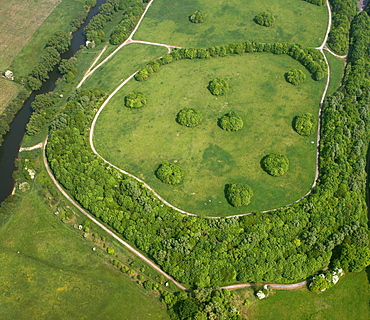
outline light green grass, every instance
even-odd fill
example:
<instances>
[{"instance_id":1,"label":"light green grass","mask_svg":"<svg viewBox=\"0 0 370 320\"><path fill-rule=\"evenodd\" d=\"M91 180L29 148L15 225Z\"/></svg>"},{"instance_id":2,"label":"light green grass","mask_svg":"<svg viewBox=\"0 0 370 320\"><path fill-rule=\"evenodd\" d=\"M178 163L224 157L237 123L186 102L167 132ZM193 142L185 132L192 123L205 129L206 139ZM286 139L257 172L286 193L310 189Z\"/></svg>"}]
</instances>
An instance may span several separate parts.
<instances>
[{"instance_id":1,"label":"light green grass","mask_svg":"<svg viewBox=\"0 0 370 320\"><path fill-rule=\"evenodd\" d=\"M327 8L317 6L301 0L276 0L264 1L254 0L242 1L232 0L228 1L214 0L183 0L179 1L167 0L159 0L153 2L137 32L133 38L137 40L143 40L163 43L180 46L188 46L201 47L250 40L260 42L292 42L314 47L320 45L324 38L328 21ZM257 25L253 20L256 15L264 11L271 13L276 17L276 24L269 28ZM188 16L197 10L204 10L208 16L203 24L194 24L189 21Z\"/></svg>"},{"instance_id":2,"label":"light green grass","mask_svg":"<svg viewBox=\"0 0 370 320\"><path fill-rule=\"evenodd\" d=\"M38 62L44 47L53 34L58 31L63 31L67 32L71 30L70 22L79 15L81 11L85 11L83 2L75 0L63 0L45 20L39 28L35 32L30 39L17 56L12 63L10 67L16 76L25 76L31 72L36 63Z\"/></svg>"},{"instance_id":3,"label":"light green grass","mask_svg":"<svg viewBox=\"0 0 370 320\"><path fill-rule=\"evenodd\" d=\"M339 87L341 83L344 70L344 60L338 58L327 52L325 52L327 58L329 63L331 75L327 96L329 96L335 92Z\"/></svg>"},{"instance_id":4,"label":"light green grass","mask_svg":"<svg viewBox=\"0 0 370 320\"><path fill-rule=\"evenodd\" d=\"M121 81L125 79L137 70L147 62L154 58L158 58L167 52L166 48L157 46L140 44L129 44L118 51L113 57L94 72L86 81L83 86L85 88L99 88L109 92L111 91L119 85Z\"/></svg>"},{"instance_id":5,"label":"light green grass","mask_svg":"<svg viewBox=\"0 0 370 320\"><path fill-rule=\"evenodd\" d=\"M0 266L1 270L0 279L0 306L2 319L155 319L169 319L163 306L145 290L140 288L111 266L105 263L98 251L94 253L87 241L83 239L79 233L63 224L41 200L35 192L31 191L18 203L16 211L0 229Z\"/></svg>"},{"instance_id":6,"label":"light green grass","mask_svg":"<svg viewBox=\"0 0 370 320\"><path fill-rule=\"evenodd\" d=\"M251 320L264 319L268 320L272 319L301 320L313 319L318 320L326 320L330 319L343 320L355 319L360 320L366 320L370 318L370 310L369 306L370 300L370 289L367 275L365 271L359 273L352 273L348 274L333 287L325 292L321 293L311 293L307 289L293 290L274 290L270 297L260 301L252 296L252 289L238 291L240 298L246 298L252 302L248 307L244 307L242 314Z\"/></svg>"},{"instance_id":7,"label":"light green grass","mask_svg":"<svg viewBox=\"0 0 370 320\"><path fill-rule=\"evenodd\" d=\"M1 114L9 101L16 97L22 87L22 86L12 81L7 80L3 78L0 78L0 90L1 94L0 99L0 114Z\"/></svg>"},{"instance_id":8,"label":"light green grass","mask_svg":"<svg viewBox=\"0 0 370 320\"><path fill-rule=\"evenodd\" d=\"M304 69L299 63L287 56L278 56L266 53L261 53L205 60L179 61L162 67L159 72L144 82L131 81L116 94L100 115L95 128L95 145L99 153L110 162L146 181L163 197L175 206L192 213L208 215L226 215L271 209L293 202L308 192L312 185L315 173L315 145L311 141L316 140L315 135L303 138L292 130L292 117L304 112L310 112L316 116L325 81L317 82L313 81L305 70L308 80L300 86L294 86L284 81L284 73L293 68ZM255 194L248 207L234 208L227 204L224 195L224 184L237 182L250 184ZM263 156L272 152L282 153L288 156L290 163L290 169L286 175L277 178L270 176L261 169L260 161ZM159 164L168 161L177 161L185 171L184 181L180 185L172 186L160 182L153 174ZM184 107L195 107L204 114L204 122L196 128L183 127L175 122L177 112ZM224 131L217 126L218 118L231 110L235 111L244 119L244 128L236 133ZM148 97L148 105L138 110L132 110L123 106L124 96L129 92L135 90L143 92ZM215 98L207 89L208 82L215 77L224 77L229 83L231 88L227 96Z\"/></svg>"}]
</instances>

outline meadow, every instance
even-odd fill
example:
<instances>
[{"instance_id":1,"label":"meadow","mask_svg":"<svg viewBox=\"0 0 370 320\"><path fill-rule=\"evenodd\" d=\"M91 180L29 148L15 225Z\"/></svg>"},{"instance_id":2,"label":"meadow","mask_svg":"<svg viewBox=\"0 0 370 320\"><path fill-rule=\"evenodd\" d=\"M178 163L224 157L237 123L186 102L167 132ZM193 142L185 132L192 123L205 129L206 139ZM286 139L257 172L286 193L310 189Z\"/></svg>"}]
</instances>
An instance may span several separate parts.
<instances>
[{"instance_id":1,"label":"meadow","mask_svg":"<svg viewBox=\"0 0 370 320\"><path fill-rule=\"evenodd\" d=\"M328 96L332 95L339 87L341 84L342 79L344 71L345 64L344 60L340 59L325 51L324 51L329 63L331 75L327 95Z\"/></svg>"},{"instance_id":2,"label":"meadow","mask_svg":"<svg viewBox=\"0 0 370 320\"><path fill-rule=\"evenodd\" d=\"M293 68L303 69L299 63L287 56L278 56L267 53L259 53L205 60L179 61L161 68L159 72L143 82L132 80L116 94L101 114L95 127L94 142L97 151L110 162L144 180L170 203L192 213L214 216L234 214L271 209L285 205L298 199L310 190L314 179L316 158L315 145L316 135L305 137L299 136L292 128L293 116L309 111L316 116L325 81L315 82L305 70L308 80L300 86L293 86L285 81L283 74ZM248 183L255 193L248 207L233 208L224 199L224 186L228 183ZM260 161L263 156L272 152L287 154L290 161L290 169L288 173L278 178L270 176L261 169ZM184 181L176 186L164 184L155 177L154 172L160 163L169 161L179 163L185 171ZM204 119L202 124L194 128L184 127L175 122L177 112L184 107L193 107L202 112ZM233 110L244 119L244 128L237 132L225 132L217 126L219 117ZM138 110L127 109L124 105L124 96L131 91L141 91L148 99L148 105ZM230 90L227 95L216 97L211 95L207 88L208 82L215 77L223 77L229 82Z\"/></svg>"},{"instance_id":3,"label":"meadow","mask_svg":"<svg viewBox=\"0 0 370 320\"><path fill-rule=\"evenodd\" d=\"M10 100L11 100L17 96L17 94L21 88L22 87L18 84L14 82L7 80L3 78L0 78L0 89L2 94L0 96L0 114L2 113L4 108Z\"/></svg>"},{"instance_id":4,"label":"meadow","mask_svg":"<svg viewBox=\"0 0 370 320\"><path fill-rule=\"evenodd\" d=\"M319 46L323 40L328 20L328 15L326 6L320 7L301 0L272 0L265 2L256 0L240 1L235 0L225 1L198 0L200 1L185 0L176 2L169 0L154 1L133 39L157 42L186 47L203 47L247 40L259 42L293 42L312 47ZM277 22L272 27L268 28L257 25L253 20L256 15L264 11L269 12L275 16ZM207 15L206 22L198 24L191 23L188 18L195 10L203 10Z\"/></svg>"}]
</instances>

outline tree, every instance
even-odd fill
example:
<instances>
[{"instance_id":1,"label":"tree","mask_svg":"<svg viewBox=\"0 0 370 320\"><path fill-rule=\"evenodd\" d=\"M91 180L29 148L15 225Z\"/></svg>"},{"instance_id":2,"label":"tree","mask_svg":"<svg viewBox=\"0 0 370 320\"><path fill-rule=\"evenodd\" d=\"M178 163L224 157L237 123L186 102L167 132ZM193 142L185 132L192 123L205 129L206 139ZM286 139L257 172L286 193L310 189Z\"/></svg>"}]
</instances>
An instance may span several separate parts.
<instances>
[{"instance_id":1,"label":"tree","mask_svg":"<svg viewBox=\"0 0 370 320\"><path fill-rule=\"evenodd\" d=\"M125 106L129 108L138 108L142 107L146 104L147 100L146 97L140 92L134 91L127 94L124 99L125 101Z\"/></svg>"},{"instance_id":2,"label":"tree","mask_svg":"<svg viewBox=\"0 0 370 320\"><path fill-rule=\"evenodd\" d=\"M67 51L70 45L70 42L72 38L72 36L70 33L61 31L58 31L53 35L46 45L46 47L54 47L59 53L63 53Z\"/></svg>"},{"instance_id":3,"label":"tree","mask_svg":"<svg viewBox=\"0 0 370 320\"><path fill-rule=\"evenodd\" d=\"M249 204L253 195L253 191L250 186L243 184L227 184L225 187L225 196L227 200L232 206L236 207L245 206Z\"/></svg>"},{"instance_id":4,"label":"tree","mask_svg":"<svg viewBox=\"0 0 370 320\"><path fill-rule=\"evenodd\" d=\"M294 117L293 122L293 129L299 134L303 136L308 136L312 134L313 133L314 125L314 118L312 114L310 113L304 113L304 114Z\"/></svg>"},{"instance_id":5,"label":"tree","mask_svg":"<svg viewBox=\"0 0 370 320\"><path fill-rule=\"evenodd\" d=\"M206 14L205 12L201 10L198 10L194 12L189 16L189 20L193 23L202 23L204 22L206 18Z\"/></svg>"},{"instance_id":6,"label":"tree","mask_svg":"<svg viewBox=\"0 0 370 320\"><path fill-rule=\"evenodd\" d=\"M285 77L286 81L294 85L298 85L306 81L306 76L303 72L302 70L297 69L293 69L286 73L285 72Z\"/></svg>"},{"instance_id":7,"label":"tree","mask_svg":"<svg viewBox=\"0 0 370 320\"><path fill-rule=\"evenodd\" d=\"M262 158L261 164L263 169L269 174L276 177L279 176L283 175L289 168L289 162L288 158L284 155L280 154L271 153Z\"/></svg>"},{"instance_id":8,"label":"tree","mask_svg":"<svg viewBox=\"0 0 370 320\"><path fill-rule=\"evenodd\" d=\"M234 132L239 130L242 129L244 123L243 122L242 118L239 116L237 116L235 112L231 111L220 118L219 122L219 126L224 130L228 131L232 131Z\"/></svg>"},{"instance_id":9,"label":"tree","mask_svg":"<svg viewBox=\"0 0 370 320\"><path fill-rule=\"evenodd\" d=\"M183 173L182 169L178 164L174 163L162 163L158 168L155 173L158 179L159 179L163 182L169 184L177 184L181 182L183 177Z\"/></svg>"},{"instance_id":10,"label":"tree","mask_svg":"<svg viewBox=\"0 0 370 320\"><path fill-rule=\"evenodd\" d=\"M275 23L275 19L273 15L269 13L263 12L262 12L255 16L254 21L256 23L262 26L269 27L270 27Z\"/></svg>"},{"instance_id":11,"label":"tree","mask_svg":"<svg viewBox=\"0 0 370 320\"><path fill-rule=\"evenodd\" d=\"M222 78L213 78L215 79L211 80L208 86L208 88L212 94L217 96L226 94L229 90L229 84Z\"/></svg>"},{"instance_id":12,"label":"tree","mask_svg":"<svg viewBox=\"0 0 370 320\"><path fill-rule=\"evenodd\" d=\"M181 110L180 110L177 115L176 120L178 123L184 126L190 127L194 127L198 125L202 122L203 118L203 116L198 110L191 108L185 108Z\"/></svg>"}]
</instances>

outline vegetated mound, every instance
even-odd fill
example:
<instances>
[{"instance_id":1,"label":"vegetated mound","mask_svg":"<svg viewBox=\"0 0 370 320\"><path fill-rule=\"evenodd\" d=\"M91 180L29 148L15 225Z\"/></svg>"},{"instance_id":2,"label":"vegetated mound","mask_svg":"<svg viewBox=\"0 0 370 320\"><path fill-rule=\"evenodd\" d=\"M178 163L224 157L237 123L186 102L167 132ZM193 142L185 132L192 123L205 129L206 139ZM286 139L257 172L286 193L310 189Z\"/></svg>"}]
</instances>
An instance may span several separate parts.
<instances>
[{"instance_id":1,"label":"vegetated mound","mask_svg":"<svg viewBox=\"0 0 370 320\"><path fill-rule=\"evenodd\" d=\"M262 26L269 27L270 27L275 23L275 19L273 15L269 13L263 12L262 12L255 16L254 21L256 23Z\"/></svg>"},{"instance_id":2,"label":"vegetated mound","mask_svg":"<svg viewBox=\"0 0 370 320\"><path fill-rule=\"evenodd\" d=\"M158 179L159 179L163 182L169 184L177 184L181 182L183 177L183 171L181 167L178 164L174 163L162 163L158 168L155 173Z\"/></svg>"},{"instance_id":3,"label":"vegetated mound","mask_svg":"<svg viewBox=\"0 0 370 320\"><path fill-rule=\"evenodd\" d=\"M312 114L310 113L305 113L298 116L294 117L293 122L293 129L299 134L303 136L308 136L312 134L313 133L314 125L314 118Z\"/></svg>"},{"instance_id":4,"label":"vegetated mound","mask_svg":"<svg viewBox=\"0 0 370 320\"><path fill-rule=\"evenodd\" d=\"M198 110L191 108L184 108L179 111L177 115L176 120L179 124L189 127L194 127L198 125L202 122L203 118L203 115Z\"/></svg>"},{"instance_id":5,"label":"vegetated mound","mask_svg":"<svg viewBox=\"0 0 370 320\"><path fill-rule=\"evenodd\" d=\"M217 95L222 95L226 94L229 90L229 85L226 80L225 80L222 78L215 78L209 82L208 88L210 92L214 95L219 96Z\"/></svg>"},{"instance_id":6,"label":"vegetated mound","mask_svg":"<svg viewBox=\"0 0 370 320\"><path fill-rule=\"evenodd\" d=\"M146 97L140 92L134 91L127 94L124 99L125 101L125 106L129 108L138 108L142 107L146 104L147 100Z\"/></svg>"},{"instance_id":7,"label":"vegetated mound","mask_svg":"<svg viewBox=\"0 0 370 320\"><path fill-rule=\"evenodd\" d=\"M267 155L261 160L261 162L262 168L269 174L276 177L282 175L289 170L289 161L288 159L285 155L272 153Z\"/></svg>"},{"instance_id":8,"label":"vegetated mound","mask_svg":"<svg viewBox=\"0 0 370 320\"><path fill-rule=\"evenodd\" d=\"M235 113L236 112L231 111L220 118L219 122L219 126L224 130L228 131L232 131L234 132L239 130L242 129L242 128L244 124L242 118Z\"/></svg>"},{"instance_id":9,"label":"vegetated mound","mask_svg":"<svg viewBox=\"0 0 370 320\"><path fill-rule=\"evenodd\" d=\"M286 81L294 85L298 85L306 81L306 76L302 70L298 69L293 69L286 73L285 72L285 77Z\"/></svg>"},{"instance_id":10,"label":"vegetated mound","mask_svg":"<svg viewBox=\"0 0 370 320\"><path fill-rule=\"evenodd\" d=\"M198 10L194 12L189 16L189 20L193 23L203 23L205 21L206 17L207 16L205 12L201 10Z\"/></svg>"},{"instance_id":11,"label":"vegetated mound","mask_svg":"<svg viewBox=\"0 0 370 320\"><path fill-rule=\"evenodd\" d=\"M253 191L251 187L245 184L227 184L225 187L225 196L227 200L232 206L236 207L245 206L249 204L253 195Z\"/></svg>"}]
</instances>

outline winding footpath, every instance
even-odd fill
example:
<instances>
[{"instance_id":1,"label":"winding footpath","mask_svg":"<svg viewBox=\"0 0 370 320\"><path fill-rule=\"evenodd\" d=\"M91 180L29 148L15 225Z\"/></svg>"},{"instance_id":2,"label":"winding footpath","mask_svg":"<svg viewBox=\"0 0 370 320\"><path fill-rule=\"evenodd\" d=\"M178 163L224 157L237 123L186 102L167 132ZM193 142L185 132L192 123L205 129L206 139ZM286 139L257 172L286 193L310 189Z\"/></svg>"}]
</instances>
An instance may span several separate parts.
<instances>
[{"instance_id":1,"label":"winding footpath","mask_svg":"<svg viewBox=\"0 0 370 320\"><path fill-rule=\"evenodd\" d=\"M45 150L47 142L47 137L45 142L29 148L23 148L19 151L26 150L33 150L31 148L39 148L43 145L43 159L45 167L50 177L59 190L79 211L122 244L129 250L138 257L169 280L173 282L180 290L189 290L174 279L141 253L119 237L116 233L112 231L101 223L76 203L64 190L59 184L53 175L48 165ZM129 81L135 76L135 72L121 83L107 98L103 103L97 112L90 128L89 141L92 151L106 163L142 183L160 200L168 206L181 213L193 216L198 216L198 215L184 211L172 205L165 200L143 181L135 176L117 167L102 157L96 150L93 143L94 129L97 119L104 108L115 94ZM132 40L132 37L136 31L150 6L154 0L151 0L148 4L138 23L127 40L124 42L101 62L97 66L96 64L104 52L106 47L103 49L83 77L77 87L78 88L83 84L86 79L111 58L124 46L131 43L140 43L167 47L169 53L172 48L179 48L179 47L158 43L136 40ZM331 26L331 13L329 1L327 0L327 4L329 21L325 37L320 47L315 48L323 54L328 71L326 84L321 99L318 117L321 119L322 108L330 82L330 66L324 52L325 49L338 58L344 58L347 56L339 56L330 51L326 46L327 41ZM319 163L319 155L320 137L321 121L319 120L316 146L317 150L316 161L316 172L314 182L308 193L296 201L292 203L282 207L270 210L262 211L265 212L270 212L291 206L308 196L316 185L319 173L318 167ZM279 289L294 289L301 288L307 285L307 281L303 281L295 284L269 284L272 288ZM259 284L249 283L244 283L220 287L224 289L234 290L247 287L257 286ZM238 217L248 215L253 213L242 214L229 216L225 218ZM223 217L207 217L218 219Z\"/></svg>"}]
</instances>

